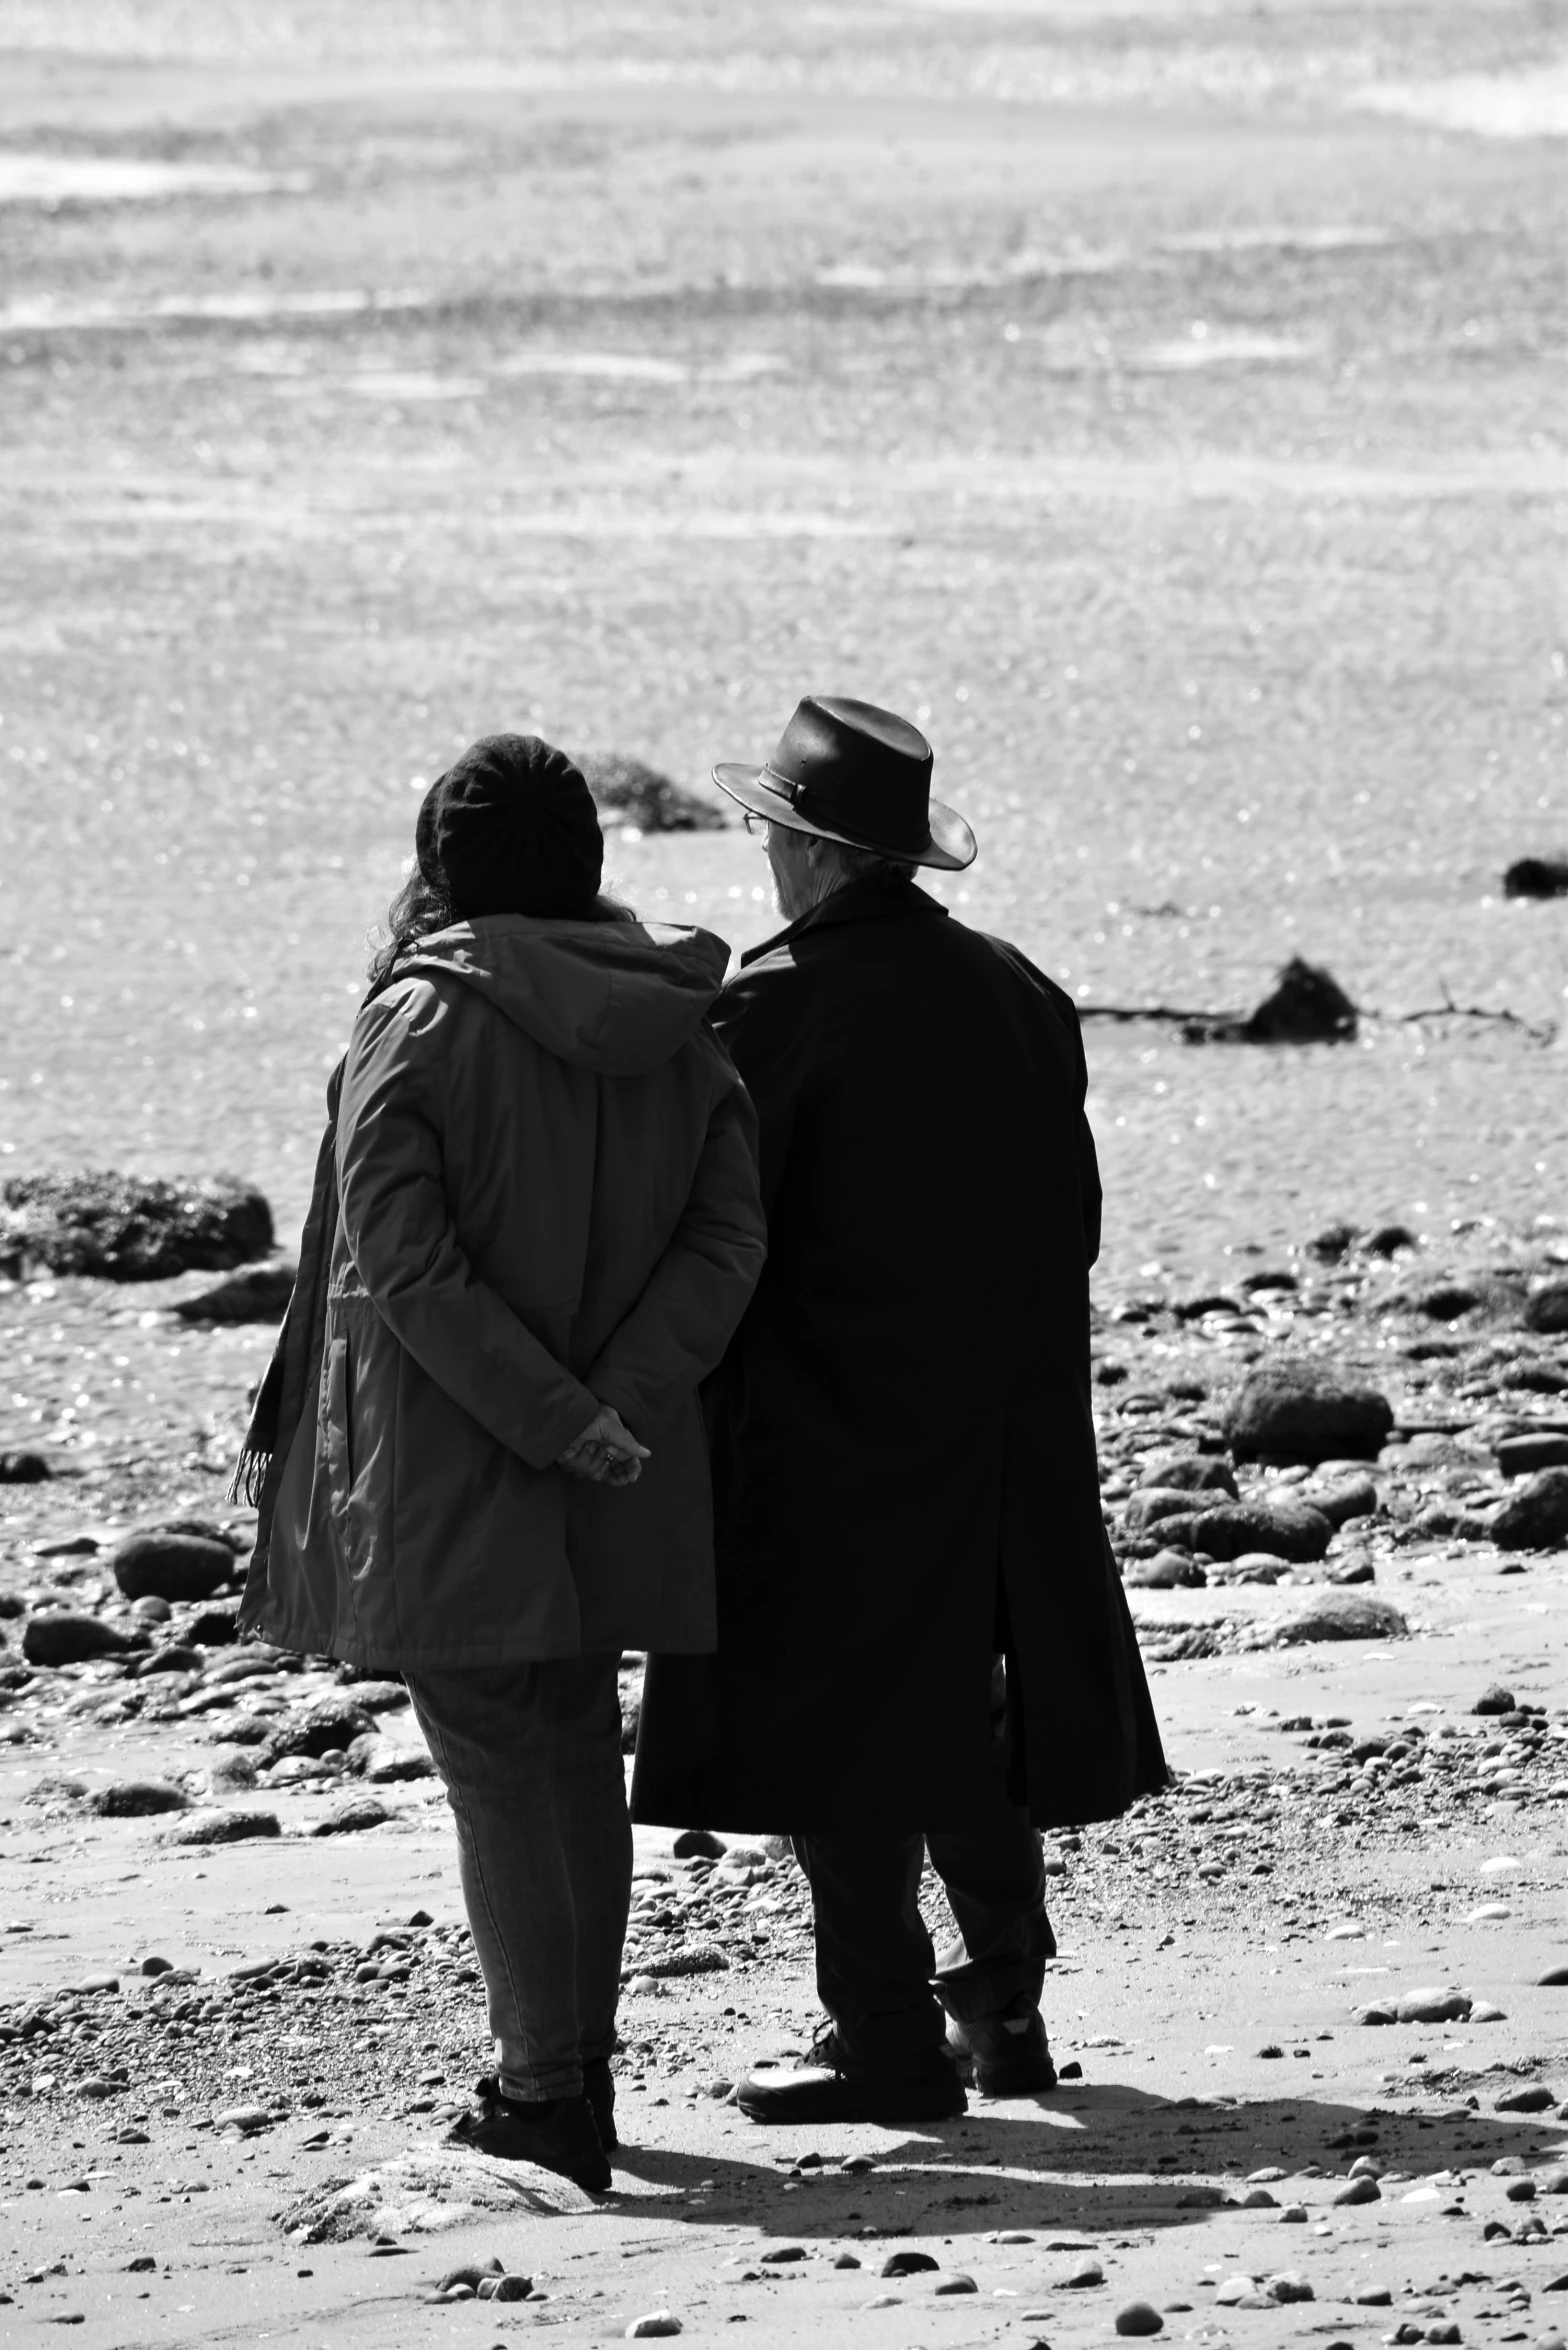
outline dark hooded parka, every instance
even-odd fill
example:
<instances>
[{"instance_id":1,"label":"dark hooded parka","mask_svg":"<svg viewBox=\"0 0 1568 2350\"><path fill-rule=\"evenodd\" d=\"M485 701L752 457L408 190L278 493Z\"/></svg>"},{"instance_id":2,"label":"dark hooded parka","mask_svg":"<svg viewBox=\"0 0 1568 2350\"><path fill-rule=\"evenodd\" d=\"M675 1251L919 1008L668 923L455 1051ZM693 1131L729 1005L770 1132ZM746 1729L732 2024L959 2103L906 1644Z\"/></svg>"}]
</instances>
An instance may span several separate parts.
<instances>
[{"instance_id":1,"label":"dark hooded parka","mask_svg":"<svg viewBox=\"0 0 1568 2350\"><path fill-rule=\"evenodd\" d=\"M650 1659L632 1798L638 1819L785 1831L919 1829L954 1824L985 1780L995 1652L1006 1652L1010 1786L1040 1826L1112 1817L1168 1776L1134 1634L1102 1524L1089 1379L1089 1269L1099 1246L1100 1194L1079 1025L1070 1000L1009 945L968 930L915 884L853 883L745 958L715 1017L757 1108L769 1261L708 1398L716 1509L718 1659Z\"/></svg>"},{"instance_id":2,"label":"dark hooded parka","mask_svg":"<svg viewBox=\"0 0 1568 2350\"><path fill-rule=\"evenodd\" d=\"M331 1259L319 1385L294 1434L281 1475L263 1587L247 1594L246 1615L271 1641L385 1671L540 1660L651 1645L700 1651L715 1637L710 1492L697 1386L720 1358L757 1276L765 1248L750 1105L707 1018L728 960L723 942L705 933L653 925L492 915L435 933L357 1017L344 1068L335 1147L340 1217ZM574 1480L554 1465L601 1403L611 1403L651 1453L638 1483L623 1487Z\"/></svg>"}]
</instances>

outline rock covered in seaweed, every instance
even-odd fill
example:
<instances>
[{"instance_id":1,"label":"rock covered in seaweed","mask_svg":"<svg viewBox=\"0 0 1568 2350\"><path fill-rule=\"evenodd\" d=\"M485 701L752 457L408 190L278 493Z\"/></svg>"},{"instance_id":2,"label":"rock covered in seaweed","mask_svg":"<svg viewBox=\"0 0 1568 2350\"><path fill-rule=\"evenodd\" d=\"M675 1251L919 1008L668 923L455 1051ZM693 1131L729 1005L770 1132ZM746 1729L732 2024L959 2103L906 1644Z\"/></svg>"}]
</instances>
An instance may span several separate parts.
<instances>
[{"instance_id":1,"label":"rock covered in seaweed","mask_svg":"<svg viewBox=\"0 0 1568 2350\"><path fill-rule=\"evenodd\" d=\"M95 1275L121 1281L159 1280L190 1270L228 1271L267 1256L273 1245L272 1210L259 1190L231 1176L169 1180L108 1170L82 1169L62 1173L13 1176L0 1185L0 1258L64 1275Z\"/></svg>"},{"instance_id":2,"label":"rock covered in seaweed","mask_svg":"<svg viewBox=\"0 0 1568 2350\"><path fill-rule=\"evenodd\" d=\"M577 761L602 816L644 832L681 832L724 828L726 820L719 808L676 783L636 757L616 752L590 752Z\"/></svg>"}]
</instances>

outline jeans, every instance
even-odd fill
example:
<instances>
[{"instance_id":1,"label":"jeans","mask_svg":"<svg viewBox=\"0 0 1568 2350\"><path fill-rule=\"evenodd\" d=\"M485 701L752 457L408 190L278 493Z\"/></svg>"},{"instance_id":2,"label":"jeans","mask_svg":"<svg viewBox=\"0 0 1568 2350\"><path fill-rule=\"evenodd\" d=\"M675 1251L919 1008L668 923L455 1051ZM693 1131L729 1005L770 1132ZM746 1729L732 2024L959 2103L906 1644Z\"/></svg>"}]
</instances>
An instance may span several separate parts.
<instances>
[{"instance_id":1,"label":"jeans","mask_svg":"<svg viewBox=\"0 0 1568 2350\"><path fill-rule=\"evenodd\" d=\"M1040 1837L1024 1811L1006 1798L999 1747L992 1783L983 1802L957 1827L931 1833L887 1836L814 1833L794 1839L795 1852L812 1888L815 1923L817 1987L846 2061L855 2070L893 2074L917 2068L945 2042L945 2016L970 2025L1001 2015L1017 2000L1039 2004L1046 1964L1056 1947L1045 1905L1045 1876ZM938 1957L917 1905L925 1851L947 1891L960 1937Z\"/></svg>"},{"instance_id":2,"label":"jeans","mask_svg":"<svg viewBox=\"0 0 1568 2350\"><path fill-rule=\"evenodd\" d=\"M486 1990L502 2089L520 2099L543 2100L581 2095L583 2062L609 2056L614 2046L621 1963L630 1902L632 1835L625 1800L616 1654L501 1666L421 1671L407 1676L409 1693L455 1816L465 1905Z\"/></svg>"}]
</instances>

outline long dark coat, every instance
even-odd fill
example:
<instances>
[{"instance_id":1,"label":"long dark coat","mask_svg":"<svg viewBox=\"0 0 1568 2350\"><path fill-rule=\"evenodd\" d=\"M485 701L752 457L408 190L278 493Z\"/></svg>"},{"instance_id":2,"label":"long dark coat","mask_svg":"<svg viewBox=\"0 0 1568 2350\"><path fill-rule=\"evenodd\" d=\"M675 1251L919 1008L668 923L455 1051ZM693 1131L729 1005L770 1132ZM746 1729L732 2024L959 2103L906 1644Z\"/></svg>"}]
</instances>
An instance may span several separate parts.
<instances>
[{"instance_id":1,"label":"long dark coat","mask_svg":"<svg viewBox=\"0 0 1568 2350\"><path fill-rule=\"evenodd\" d=\"M650 1658L632 1800L639 1820L785 1831L935 1827L954 1823L984 1782L995 1652L1006 1651L1011 1786L1040 1826L1115 1816L1168 1776L1133 1630L1102 1524L1089 1380L1089 1269L1098 1249L1101 1199L1079 1026L1071 1001L1010 945L966 929L917 885L848 886L745 958L714 1016L756 1106L770 1253L757 1290L708 1394L719 1588L719 1656Z\"/></svg>"}]
</instances>

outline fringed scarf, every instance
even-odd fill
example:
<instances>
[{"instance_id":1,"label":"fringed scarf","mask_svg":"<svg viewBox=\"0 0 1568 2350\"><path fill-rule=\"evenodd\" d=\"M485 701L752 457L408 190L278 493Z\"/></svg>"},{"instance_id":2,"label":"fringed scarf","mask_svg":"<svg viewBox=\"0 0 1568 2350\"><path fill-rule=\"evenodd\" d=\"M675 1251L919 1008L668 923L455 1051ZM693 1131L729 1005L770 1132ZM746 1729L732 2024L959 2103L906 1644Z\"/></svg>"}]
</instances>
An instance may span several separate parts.
<instances>
[{"instance_id":1,"label":"fringed scarf","mask_svg":"<svg viewBox=\"0 0 1568 2350\"><path fill-rule=\"evenodd\" d=\"M240 1611L241 1629L249 1629L265 1591L270 1542L278 1493L290 1451L308 1407L314 1408L324 1350L328 1284L340 1217L336 1159L337 1123L347 1055L335 1067L327 1087L327 1121L318 1153L294 1288L269 1366L258 1391L227 1498L258 1509L257 1534ZM417 965L416 955L383 974L369 989L360 1010Z\"/></svg>"},{"instance_id":2,"label":"fringed scarf","mask_svg":"<svg viewBox=\"0 0 1568 2350\"><path fill-rule=\"evenodd\" d=\"M339 1221L339 1198L336 1164L337 1121L345 1063L340 1060L327 1086L327 1124L319 1147L295 1284L269 1365L256 1396L228 1498L258 1509L257 1533L241 1610L242 1622L247 1622L265 1590L268 1555L278 1492L291 1447L308 1403L313 1403L319 1383L324 1345L328 1283Z\"/></svg>"}]
</instances>

